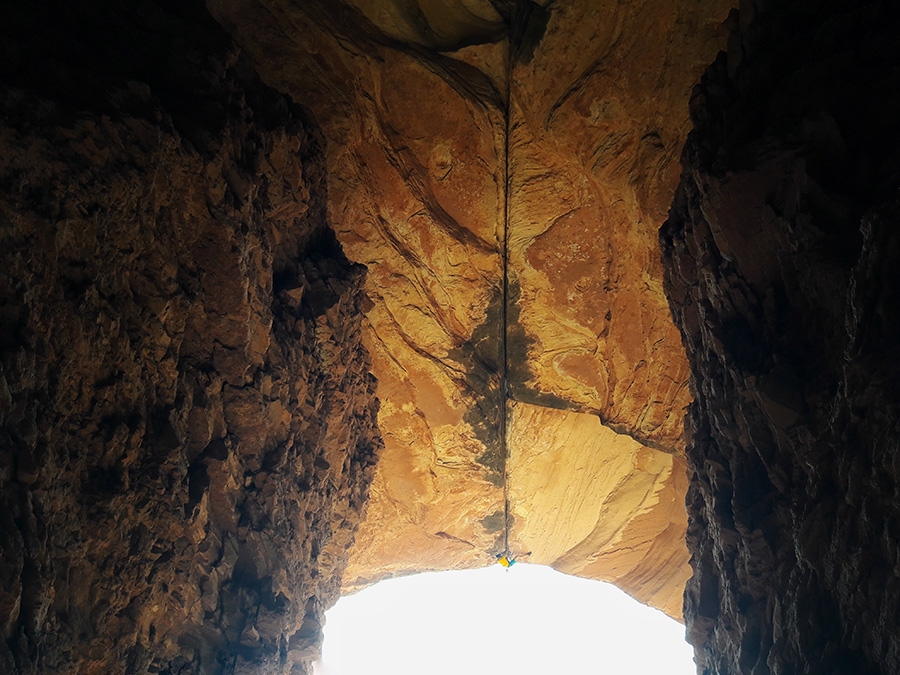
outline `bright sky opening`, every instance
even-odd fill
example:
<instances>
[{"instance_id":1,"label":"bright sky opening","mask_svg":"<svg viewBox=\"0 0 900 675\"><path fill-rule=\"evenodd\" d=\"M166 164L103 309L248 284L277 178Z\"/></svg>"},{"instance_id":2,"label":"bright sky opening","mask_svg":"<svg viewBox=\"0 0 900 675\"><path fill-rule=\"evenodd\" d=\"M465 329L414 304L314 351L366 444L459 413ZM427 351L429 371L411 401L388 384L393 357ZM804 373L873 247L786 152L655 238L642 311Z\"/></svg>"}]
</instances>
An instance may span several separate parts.
<instances>
[{"instance_id":1,"label":"bright sky opening","mask_svg":"<svg viewBox=\"0 0 900 675\"><path fill-rule=\"evenodd\" d=\"M498 565L476 570L420 574L379 583L352 596L344 597L328 612L322 661L315 664L315 675L604 675L696 675L692 649L684 640L684 627L663 613L642 605L611 585L561 574L549 568L519 563L507 571Z\"/></svg>"}]
</instances>

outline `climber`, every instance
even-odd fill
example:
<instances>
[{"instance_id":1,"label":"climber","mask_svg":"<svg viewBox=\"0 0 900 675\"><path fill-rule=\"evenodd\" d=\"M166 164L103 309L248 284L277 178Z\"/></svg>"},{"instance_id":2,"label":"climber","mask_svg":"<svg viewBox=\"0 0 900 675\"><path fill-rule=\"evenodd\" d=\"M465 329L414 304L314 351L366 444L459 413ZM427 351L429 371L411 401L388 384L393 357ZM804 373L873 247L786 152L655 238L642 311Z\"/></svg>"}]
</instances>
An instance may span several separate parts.
<instances>
[{"instance_id":1,"label":"climber","mask_svg":"<svg viewBox=\"0 0 900 675\"><path fill-rule=\"evenodd\" d=\"M502 566L508 570L511 567L516 563L516 559L508 553L502 554L497 554L497 562Z\"/></svg>"},{"instance_id":2,"label":"climber","mask_svg":"<svg viewBox=\"0 0 900 675\"><path fill-rule=\"evenodd\" d=\"M496 558L498 563L499 564L508 570L512 566L517 563L517 558L512 556L510 552L508 552L497 554ZM519 556L527 558L532 555L531 550Z\"/></svg>"}]
</instances>

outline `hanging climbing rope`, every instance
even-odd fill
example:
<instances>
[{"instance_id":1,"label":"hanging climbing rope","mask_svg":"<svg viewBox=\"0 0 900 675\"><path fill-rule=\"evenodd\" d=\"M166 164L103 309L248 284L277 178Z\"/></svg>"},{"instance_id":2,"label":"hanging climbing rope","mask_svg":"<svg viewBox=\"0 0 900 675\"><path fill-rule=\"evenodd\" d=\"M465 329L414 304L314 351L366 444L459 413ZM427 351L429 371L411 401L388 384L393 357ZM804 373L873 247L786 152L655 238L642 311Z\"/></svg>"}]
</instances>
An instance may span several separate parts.
<instances>
[{"instance_id":1,"label":"hanging climbing rope","mask_svg":"<svg viewBox=\"0 0 900 675\"><path fill-rule=\"evenodd\" d=\"M506 72L504 111L504 192L503 199L501 257L502 276L501 285L501 320L502 332L500 336L501 351L500 396L502 408L499 425L500 445L503 464L502 481L504 508L503 551L496 556L498 564L508 569L516 563L516 559L512 554L509 541L512 517L510 511L508 458L509 454L507 434L510 397L508 344L509 332L508 312L510 299L509 258L509 196L511 191L510 142L512 128L511 99L511 87L513 68L518 52L534 40L535 33L533 29L536 25L539 30L538 41L546 26L549 14L533 2L519 2L516 6L515 14L511 19L505 68ZM531 556L529 551L523 557Z\"/></svg>"},{"instance_id":2,"label":"hanging climbing rope","mask_svg":"<svg viewBox=\"0 0 900 675\"><path fill-rule=\"evenodd\" d=\"M500 392L501 408L499 431L501 452L503 459L503 472L502 481L504 505L504 547L502 555L498 555L498 563L507 569L516 563L509 549L510 517L509 506L507 420L509 408L508 363L509 247L509 236L510 154L511 112L511 84L513 64L513 41L510 36L506 59L506 89L504 117L504 191L502 220L503 224L501 251L502 278L501 283L501 355Z\"/></svg>"}]
</instances>

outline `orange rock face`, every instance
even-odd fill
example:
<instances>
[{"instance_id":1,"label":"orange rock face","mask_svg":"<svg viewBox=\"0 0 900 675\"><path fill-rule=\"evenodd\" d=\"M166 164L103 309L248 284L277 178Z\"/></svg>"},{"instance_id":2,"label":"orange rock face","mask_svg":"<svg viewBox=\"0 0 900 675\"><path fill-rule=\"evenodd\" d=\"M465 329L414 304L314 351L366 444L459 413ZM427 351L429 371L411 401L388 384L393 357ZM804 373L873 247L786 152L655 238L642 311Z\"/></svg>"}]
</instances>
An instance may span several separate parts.
<instances>
[{"instance_id":1,"label":"orange rock face","mask_svg":"<svg viewBox=\"0 0 900 675\"><path fill-rule=\"evenodd\" d=\"M461 58L451 59L410 44L397 43L358 12L314 3L290 10L274 3L267 6L273 23L264 30L239 34L273 83L310 107L328 136L329 216L348 257L369 267L366 290L373 304L364 335L378 380L379 424L386 442L369 504L369 519L359 534L345 582L348 588L407 571L490 564L498 539L497 529L482 523L502 508L500 438L499 296L505 188L505 123L500 84ZM220 6L220 16L244 28L259 9L255 4ZM466 59L482 65L502 62L503 44L466 49ZM292 25L294 40L273 27Z\"/></svg>"},{"instance_id":2,"label":"orange rock face","mask_svg":"<svg viewBox=\"0 0 900 675\"><path fill-rule=\"evenodd\" d=\"M279 0L210 0L209 7L251 55L267 81L309 107L328 138L329 219L350 259L367 265L370 309L364 336L378 381L379 423L385 442L365 522L357 537L344 583L348 591L390 575L489 564L503 543L505 445L500 436L503 249L505 237L509 260L508 359L511 397L524 403L510 419L508 468L514 536L538 560L577 574L615 581L647 602L678 616L688 560L683 543L683 470L677 456L683 446L681 420L688 399L686 362L662 292L656 235L678 176L677 160L687 124L687 99L691 85L718 48L716 28L727 12L727 3L640 5L582 0L503 17L488 1L420 0L417 13L405 2L356 0L350 5L316 0L290 5ZM616 466L631 471L627 498L585 505L576 527L551 521L558 510L529 472L523 453L536 433L557 452L581 454L595 444L622 454ZM591 500L617 488L596 477ZM514 23L512 51L505 26Z\"/></svg>"},{"instance_id":3,"label":"orange rock face","mask_svg":"<svg viewBox=\"0 0 900 675\"><path fill-rule=\"evenodd\" d=\"M661 272L656 233L664 219L679 175L678 159L687 127L687 98L697 75L718 49L714 30L729 9L727 3L655 4L588 0L553 6L544 35L531 57L525 53L512 70L510 154L510 263L520 289L519 318L526 342L515 346L514 358L528 366L513 382L518 399L540 402L548 394L561 405L599 414L612 428L668 452L683 450L682 414L689 399L686 364L660 282ZM536 31L541 18L531 18Z\"/></svg>"},{"instance_id":4,"label":"orange rock face","mask_svg":"<svg viewBox=\"0 0 900 675\"><path fill-rule=\"evenodd\" d=\"M651 449L603 425L597 416L517 403L512 408L510 429L509 484L510 509L513 520L511 547L514 551L531 552L526 561L551 566L565 573L612 582L639 600L680 618L683 588L691 572L684 540L686 524L683 497L687 485L683 458Z\"/></svg>"}]
</instances>

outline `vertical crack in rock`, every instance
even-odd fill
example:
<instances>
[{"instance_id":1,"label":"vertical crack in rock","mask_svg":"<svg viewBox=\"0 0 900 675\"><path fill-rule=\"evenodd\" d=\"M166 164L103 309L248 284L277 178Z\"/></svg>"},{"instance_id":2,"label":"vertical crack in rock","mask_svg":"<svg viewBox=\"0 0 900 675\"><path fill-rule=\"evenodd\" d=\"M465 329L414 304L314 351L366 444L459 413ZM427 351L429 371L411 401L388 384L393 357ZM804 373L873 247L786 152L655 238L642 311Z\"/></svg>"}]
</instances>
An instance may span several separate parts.
<instances>
[{"instance_id":1,"label":"vertical crack in rock","mask_svg":"<svg viewBox=\"0 0 900 675\"><path fill-rule=\"evenodd\" d=\"M497 510L502 450L495 451L500 396L484 373L475 374L469 361L491 359L492 346L481 344L478 359L460 353L489 312L500 273L497 251L502 190L510 173L510 231L509 374L515 398L589 412L647 444L678 454L683 446L682 408L687 404L687 364L663 294L656 236L677 181L676 159L686 131L689 89L719 48L718 25L727 14L727 0L694 5L672 2L646 8L613 0L579 0L555 4L495 1L394 3L258 0L209 0L216 18L230 26L267 81L310 107L328 139L331 217L348 258L368 265L367 288L373 299L364 334L379 381L380 421L387 442L345 582L348 592L384 577L418 571L486 565L496 537L479 524ZM455 22L433 23L433 12L469 11L493 17L491 5L505 27L515 24L520 52L509 78L506 38L495 41L478 27L443 53L434 41ZM658 559L672 557L670 588L651 601L677 617L684 558L676 514L682 496L667 488L649 521L673 533ZM613 556L590 568L592 577L615 574ZM463 245L452 230L466 230L487 246ZM507 140L510 146L510 171L500 170ZM507 82L511 87L511 116L505 116ZM557 415L568 424L578 415Z\"/></svg>"},{"instance_id":2,"label":"vertical crack in rock","mask_svg":"<svg viewBox=\"0 0 900 675\"><path fill-rule=\"evenodd\" d=\"M18 509L2 546L9 554L0 606L8 653L64 663L73 640L87 646L78 668L102 670L123 657L129 670L203 672L302 669L317 650L322 608L332 600L380 447L364 340L378 374L385 447L347 589L399 572L484 565L511 523L524 536L553 543L555 559L593 578L610 578L677 617L682 575L679 460L606 433L596 415L646 442L680 451L686 373L660 288L654 231L671 196L689 86L714 53L724 2L658 4L653 11L617 0L382 2L210 0L205 3L254 60L253 67L206 16L202 4L143 0L126 9L111 0L34 8L16 0L0 7L5 114L2 217L15 221L6 255L14 264L2 279L2 349L36 358L7 357L0 394L15 433L0 448L10 500L39 506ZM570 432L596 473L581 472L599 514L633 510L624 520L572 518L573 530L543 521L539 532L497 509L505 457L503 366L522 383L522 399L589 410L593 417L521 405L521 435L531 447L531 422L559 430L541 449L563 454ZM498 200L512 195L517 237L511 251L516 271L500 303L510 356L497 358ZM117 547L87 529L78 544L60 545L46 514L64 512L75 521L88 511ZM787 373L765 385L790 417L799 377ZM599 478L616 458L630 488L607 497ZM366 282L323 228L327 214L349 259L367 265ZM256 81L254 67L266 82L310 109L322 132L289 99ZM71 472L71 489L45 484L48 471ZM719 336L740 351L740 322ZM111 569L122 583L110 590L94 579Z\"/></svg>"}]
</instances>

